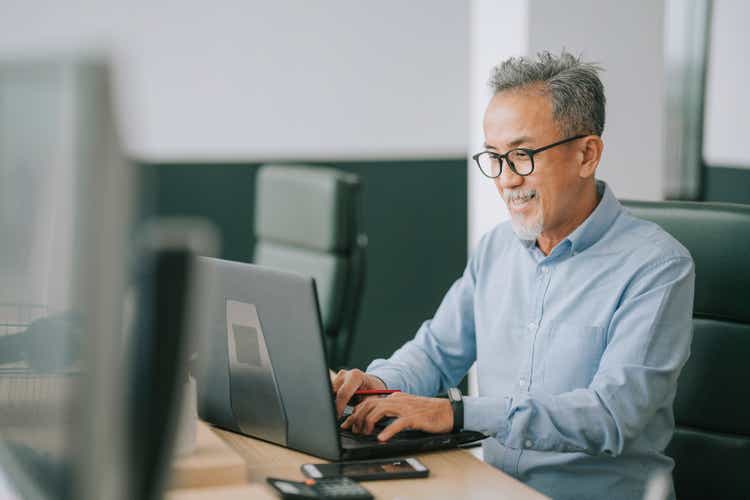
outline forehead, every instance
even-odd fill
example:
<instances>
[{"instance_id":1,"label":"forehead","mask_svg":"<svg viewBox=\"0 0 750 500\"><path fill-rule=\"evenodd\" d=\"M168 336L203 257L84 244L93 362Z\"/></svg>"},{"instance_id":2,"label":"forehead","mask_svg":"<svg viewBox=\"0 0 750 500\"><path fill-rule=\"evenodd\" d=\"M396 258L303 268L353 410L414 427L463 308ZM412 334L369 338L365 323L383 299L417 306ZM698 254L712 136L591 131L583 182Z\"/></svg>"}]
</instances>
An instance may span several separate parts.
<instances>
[{"instance_id":1,"label":"forehead","mask_svg":"<svg viewBox=\"0 0 750 500\"><path fill-rule=\"evenodd\" d=\"M526 138L525 143L531 144L554 137L556 133L556 128L553 118L553 106L550 98L538 89L530 90L513 90L498 92L490 101L484 114L484 126L485 138L487 145L500 149L516 146L519 139Z\"/></svg>"}]
</instances>

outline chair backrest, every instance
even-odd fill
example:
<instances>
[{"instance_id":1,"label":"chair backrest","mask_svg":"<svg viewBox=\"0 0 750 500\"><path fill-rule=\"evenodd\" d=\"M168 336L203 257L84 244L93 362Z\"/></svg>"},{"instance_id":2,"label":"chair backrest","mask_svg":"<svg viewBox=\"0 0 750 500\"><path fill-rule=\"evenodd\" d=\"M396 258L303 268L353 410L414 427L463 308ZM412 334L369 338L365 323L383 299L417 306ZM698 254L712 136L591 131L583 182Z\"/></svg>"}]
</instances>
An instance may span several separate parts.
<instances>
[{"instance_id":1,"label":"chair backrest","mask_svg":"<svg viewBox=\"0 0 750 500\"><path fill-rule=\"evenodd\" d=\"M732 498L750 498L750 355L750 206L724 203L673 202L623 202L635 216L657 223L685 246L694 258L696 275L691 355L682 372L674 405L677 430L666 452L676 461L674 476L676 494L679 499Z\"/></svg>"},{"instance_id":2,"label":"chair backrest","mask_svg":"<svg viewBox=\"0 0 750 500\"><path fill-rule=\"evenodd\" d=\"M366 239L361 232L361 184L357 175L333 169L296 165L266 165L259 168L256 181L255 244L254 261L259 264L292 271L315 278L324 332L326 336L328 363L332 369L346 364L350 354L355 323L363 288Z\"/></svg>"}]
</instances>

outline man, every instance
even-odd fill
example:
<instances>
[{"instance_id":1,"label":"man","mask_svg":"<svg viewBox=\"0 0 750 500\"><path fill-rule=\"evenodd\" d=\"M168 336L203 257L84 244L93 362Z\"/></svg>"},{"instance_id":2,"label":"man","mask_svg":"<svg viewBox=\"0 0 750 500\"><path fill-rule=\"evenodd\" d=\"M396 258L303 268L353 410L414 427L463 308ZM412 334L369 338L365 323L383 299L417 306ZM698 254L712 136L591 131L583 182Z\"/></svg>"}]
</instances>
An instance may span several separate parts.
<instances>
[{"instance_id":1,"label":"man","mask_svg":"<svg viewBox=\"0 0 750 500\"><path fill-rule=\"evenodd\" d=\"M377 436L384 441L406 428L445 433L456 427L484 432L491 437L483 442L485 461L555 498L641 498L648 479L655 473L671 474L673 461L663 453L675 428L672 407L679 373L689 354L694 281L693 263L688 251L656 225L634 218L619 203L608 186L594 177L602 155L605 96L596 67L563 52L559 58L543 52L536 59L512 58L495 67L490 83L495 92L484 115L485 150L474 157L485 176L492 178L512 217L484 236L461 277L450 288L432 320L426 321L413 339L386 360L375 360L366 371L340 371L332 381L340 414L356 389L397 388L404 392L360 403L342 427L369 434L377 421L385 417L398 417ZM455 402L433 397L457 384L476 360L480 394ZM632 161L650 161L634 153Z\"/></svg>"}]
</instances>

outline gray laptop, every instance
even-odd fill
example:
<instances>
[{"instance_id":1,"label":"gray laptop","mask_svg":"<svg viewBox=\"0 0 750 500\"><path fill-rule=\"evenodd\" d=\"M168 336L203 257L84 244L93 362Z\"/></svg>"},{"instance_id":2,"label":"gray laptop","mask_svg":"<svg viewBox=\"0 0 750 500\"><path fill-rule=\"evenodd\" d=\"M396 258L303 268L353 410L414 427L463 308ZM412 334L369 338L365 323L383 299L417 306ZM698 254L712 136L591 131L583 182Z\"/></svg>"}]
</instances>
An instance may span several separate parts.
<instances>
[{"instance_id":1,"label":"gray laptop","mask_svg":"<svg viewBox=\"0 0 750 500\"><path fill-rule=\"evenodd\" d=\"M454 447L484 439L484 434L468 431L446 434L430 434L417 431L403 431L386 443L379 443L375 436L358 435L339 429L334 404L334 398L325 361L323 335L314 279L300 275L255 265L201 257L200 270L212 283L214 297L209 330L202 340L197 373L199 414L202 419L219 427L265 440L334 461L394 456L423 451Z\"/></svg>"}]
</instances>

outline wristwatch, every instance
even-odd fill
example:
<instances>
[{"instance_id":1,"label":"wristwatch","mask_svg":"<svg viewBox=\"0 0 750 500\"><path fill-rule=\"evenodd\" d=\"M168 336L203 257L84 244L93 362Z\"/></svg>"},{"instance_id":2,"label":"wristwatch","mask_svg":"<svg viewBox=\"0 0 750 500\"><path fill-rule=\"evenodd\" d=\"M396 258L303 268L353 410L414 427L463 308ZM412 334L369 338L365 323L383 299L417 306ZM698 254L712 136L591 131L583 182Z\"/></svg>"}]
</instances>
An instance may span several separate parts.
<instances>
[{"instance_id":1,"label":"wristwatch","mask_svg":"<svg viewBox=\"0 0 750 500\"><path fill-rule=\"evenodd\" d=\"M453 432L458 432L462 430L464 422L463 407L463 401L461 392L458 388L452 387L454 388L449 388L447 392L449 400L453 410Z\"/></svg>"}]
</instances>

